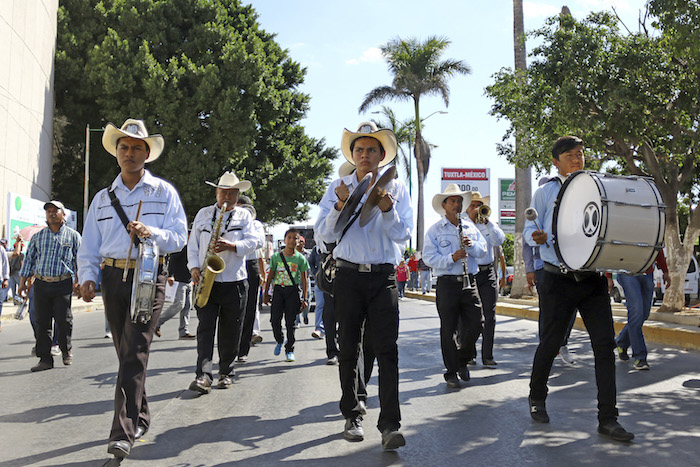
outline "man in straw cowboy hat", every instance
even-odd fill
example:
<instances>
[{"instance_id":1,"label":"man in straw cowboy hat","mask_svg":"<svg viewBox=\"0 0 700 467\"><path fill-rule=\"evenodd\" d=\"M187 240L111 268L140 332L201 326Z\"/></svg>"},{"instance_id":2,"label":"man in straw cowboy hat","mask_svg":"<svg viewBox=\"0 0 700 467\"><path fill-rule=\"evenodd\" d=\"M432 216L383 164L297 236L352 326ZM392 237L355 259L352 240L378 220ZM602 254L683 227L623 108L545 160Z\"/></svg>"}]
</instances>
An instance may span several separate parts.
<instances>
[{"instance_id":1,"label":"man in straw cowboy hat","mask_svg":"<svg viewBox=\"0 0 700 467\"><path fill-rule=\"evenodd\" d=\"M466 210L468 216L474 223L485 239L487 244L487 251L485 256L478 259L478 272L475 277L481 301L484 320L482 336L482 363L486 366L493 366L497 364L494 359L493 352L495 329L495 322L496 302L498 294L498 278L494 263L494 248L502 245L505 240L505 234L498 225L486 216L479 215L479 211L485 206L489 206L490 196L482 197L479 191L472 192L472 198ZM473 347L471 358L476 359L476 348Z\"/></svg>"},{"instance_id":2,"label":"man in straw cowboy hat","mask_svg":"<svg viewBox=\"0 0 700 467\"><path fill-rule=\"evenodd\" d=\"M234 360L238 353L248 287L245 257L263 246L263 239L258 236L253 228L253 217L250 211L237 205L239 193L252 187L250 181L240 180L231 172L225 172L217 183L205 182L216 188L216 203L200 209L194 220L188 244L188 263L195 286L203 279L204 264L214 227L226 202L226 211L221 219L219 238L214 241L214 252L225 261L225 269L215 277L207 303L202 307L196 306L199 322L197 330L197 353L196 376L188 389L203 394L210 393L213 379L213 357L214 339L218 321L219 388L225 389L231 386L234 373Z\"/></svg>"},{"instance_id":3,"label":"man in straw cowboy hat","mask_svg":"<svg viewBox=\"0 0 700 467\"><path fill-rule=\"evenodd\" d=\"M432 267L438 277L436 291L436 304L441 324L440 328L441 348L446 371L444 375L448 387L455 388L461 387L458 377L467 382L470 378L467 366L469 355L482 329L483 320L480 300L474 276L478 271L478 260L486 256L487 243L472 221L466 216L462 215L464 207L470 203L472 196L471 192L460 191L456 184L450 184L443 193L436 194L433 198L433 208L438 214L443 215L442 219L429 228L425 236L423 255L424 262ZM453 337L461 320L462 331L460 333L460 349L458 350ZM464 265L466 261L466 275Z\"/></svg>"},{"instance_id":4,"label":"man in straw cowboy hat","mask_svg":"<svg viewBox=\"0 0 700 467\"><path fill-rule=\"evenodd\" d=\"M363 440L364 434L361 423L361 406L358 402L358 359L363 325L367 322L371 330L366 337L371 340L380 369L379 391L380 413L377 425L382 434L383 449L395 449L405 444L404 436L400 431L400 414L398 392L398 350L397 345L399 322L398 299L395 270L402 256L404 243L410 239L413 226L413 213L406 187L397 179L390 180L377 203L380 211L362 228L358 222L351 222L341 240L341 232L336 232L336 225L341 211L351 192L368 173L372 176L371 187L379 176L380 169L392 162L396 155L397 144L394 133L387 129L379 130L373 122L363 122L355 132L344 129L340 147L346 159L356 167L356 172L331 182L320 204L320 211L315 227L319 239L327 244L337 243L333 251L337 267L334 290L336 316L339 324L339 367L342 392L340 408L346 420L344 435L349 440Z\"/></svg>"},{"instance_id":5,"label":"man in straw cowboy hat","mask_svg":"<svg viewBox=\"0 0 700 467\"><path fill-rule=\"evenodd\" d=\"M81 285L80 293L87 303L95 297L95 289L101 263L103 263L101 286L106 315L119 361L119 367L115 392L115 411L109 439L108 452L118 457L128 456L135 439L139 439L150 428L150 416L145 389L146 370L150 345L163 305L166 276L159 268L152 318L147 324L133 323L130 316L132 284L136 259L127 260L134 237L142 239L149 238L156 243L162 255L181 250L186 243L187 221L178 193L170 183L154 176L145 168L145 164L155 161L162 153L164 142L162 135L150 135L142 120L127 119L120 129L111 123L106 125L102 140L105 150L115 157L121 171L110 186L99 191L94 197L84 222L83 239L78 254L78 272ZM140 202L142 203L141 216L136 219ZM127 280L123 281L124 268L128 270Z\"/></svg>"}]
</instances>

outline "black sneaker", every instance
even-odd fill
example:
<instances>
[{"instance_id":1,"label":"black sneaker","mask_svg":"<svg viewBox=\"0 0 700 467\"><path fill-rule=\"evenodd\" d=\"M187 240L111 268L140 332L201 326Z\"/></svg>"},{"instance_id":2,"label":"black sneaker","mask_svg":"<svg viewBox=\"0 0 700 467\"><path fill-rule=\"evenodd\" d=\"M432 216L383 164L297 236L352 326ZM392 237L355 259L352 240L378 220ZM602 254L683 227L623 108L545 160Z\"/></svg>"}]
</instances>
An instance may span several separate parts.
<instances>
[{"instance_id":1,"label":"black sneaker","mask_svg":"<svg viewBox=\"0 0 700 467\"><path fill-rule=\"evenodd\" d=\"M228 389L232 384L232 380L230 376L226 375L220 375L220 377L217 385L219 389Z\"/></svg>"},{"instance_id":2,"label":"black sneaker","mask_svg":"<svg viewBox=\"0 0 700 467\"><path fill-rule=\"evenodd\" d=\"M347 418L345 424L344 431L343 433L345 438L352 441L362 441L364 438L364 433L361 422L361 417L357 417L353 418Z\"/></svg>"},{"instance_id":3,"label":"black sneaker","mask_svg":"<svg viewBox=\"0 0 700 467\"><path fill-rule=\"evenodd\" d=\"M618 346L617 349L620 361L628 361L630 357L629 356L627 350L622 347Z\"/></svg>"},{"instance_id":4,"label":"black sneaker","mask_svg":"<svg viewBox=\"0 0 700 467\"><path fill-rule=\"evenodd\" d=\"M605 436L617 441L628 442L634 439L634 434L628 432L615 420L607 422L600 423L598 427L598 433Z\"/></svg>"},{"instance_id":5,"label":"black sneaker","mask_svg":"<svg viewBox=\"0 0 700 467\"><path fill-rule=\"evenodd\" d=\"M546 410L545 401L537 401L533 400L529 395L528 398L531 418L535 421L539 423L549 423L550 420Z\"/></svg>"},{"instance_id":6,"label":"black sneaker","mask_svg":"<svg viewBox=\"0 0 700 467\"><path fill-rule=\"evenodd\" d=\"M452 374L453 375L447 375L445 376L446 384L448 388L460 388L461 384L459 380L456 375Z\"/></svg>"},{"instance_id":7,"label":"black sneaker","mask_svg":"<svg viewBox=\"0 0 700 467\"><path fill-rule=\"evenodd\" d=\"M650 368L646 360L647 359L637 359L639 360L635 360L633 367L636 370L649 370Z\"/></svg>"},{"instance_id":8,"label":"black sneaker","mask_svg":"<svg viewBox=\"0 0 700 467\"><path fill-rule=\"evenodd\" d=\"M466 366L459 369L458 374L459 378L460 378L464 381L469 381L470 379L470 374L468 369Z\"/></svg>"}]
</instances>

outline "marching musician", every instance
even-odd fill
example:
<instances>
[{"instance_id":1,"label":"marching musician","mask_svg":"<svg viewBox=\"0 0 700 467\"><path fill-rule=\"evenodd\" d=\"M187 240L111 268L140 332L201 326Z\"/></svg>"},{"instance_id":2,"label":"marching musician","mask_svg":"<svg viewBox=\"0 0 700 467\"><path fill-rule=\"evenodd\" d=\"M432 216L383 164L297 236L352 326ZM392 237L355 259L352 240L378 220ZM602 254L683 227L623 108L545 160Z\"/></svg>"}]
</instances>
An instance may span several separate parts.
<instances>
[{"instance_id":1,"label":"marching musician","mask_svg":"<svg viewBox=\"0 0 700 467\"><path fill-rule=\"evenodd\" d=\"M502 245L505 239L505 234L497 224L481 213L484 208L488 209L490 197L484 197L478 192L472 192L472 199L466 210L467 214L484 238L487 244L487 251L485 256L478 259L478 272L476 276L476 281L484 319L482 335L482 363L486 366L493 366L497 365L493 355L495 328L496 303L498 294L498 277L494 264L494 248ZM476 359L476 351L474 347L472 357Z\"/></svg>"},{"instance_id":2,"label":"marching musician","mask_svg":"<svg viewBox=\"0 0 700 467\"><path fill-rule=\"evenodd\" d=\"M239 193L252 187L250 181L240 180L231 172L225 172L217 183L205 182L216 188L216 204L200 209L195 218L188 244L188 263L196 291L206 272L205 261L210 254L218 255L225 263L225 270L214 275L211 290L204 306L195 305L199 322L197 330L197 353L196 376L189 389L204 395L210 392L213 380L213 359L214 337L218 324L219 388L224 389L231 387L234 374L234 360L238 353L246 302L248 284L245 257L263 245L253 226L253 217L250 211L237 205ZM212 238L218 223L220 228L218 238ZM195 294L195 303L200 302L200 297ZM221 212L226 202L225 212Z\"/></svg>"},{"instance_id":3,"label":"marching musician","mask_svg":"<svg viewBox=\"0 0 700 467\"><path fill-rule=\"evenodd\" d=\"M362 228L357 221L350 223L341 240L341 232L336 232L336 225L342 209L353 191L368 173L372 175L371 187L379 179L379 170L392 162L396 155L397 146L395 134L389 129L379 130L373 122L363 122L355 133L346 129L342 133L341 148L346 160L356 166L356 172L331 182L320 204L320 212L314 229L320 241L330 244L338 242L332 253L337 267L334 284L335 313L339 326L339 366L342 394L340 402L340 409L345 419L344 437L349 440L363 440L362 411L358 398L358 362L363 324L367 322L369 330L364 338L370 339L380 368L379 390L380 412L377 426L382 435L382 448L395 449L406 444L404 437L400 430L400 413L398 393L398 349L397 344L399 325L398 296L394 270L402 256L402 245L409 240L413 227L413 212L407 190L397 178L389 181L376 204L380 212Z\"/></svg>"},{"instance_id":4,"label":"marching musician","mask_svg":"<svg viewBox=\"0 0 700 467\"><path fill-rule=\"evenodd\" d=\"M533 196L532 205L537 211L543 231L539 229L534 221L526 221L523 236L530 246L540 246L540 254L544 264L542 280L537 283L540 297L540 320L541 330L540 341L534 357L528 401L532 419L541 423L549 423L549 418L545 404L548 391L547 382L553 362L558 352L572 316L578 308L589 334L594 355L596 380L598 391L598 432L617 441L631 441L635 435L626 431L617 421L615 370L614 352L615 346L612 315L606 277L596 272L572 272L562 270L555 251L552 222L555 202L564 182L569 175L584 168L584 145L580 138L572 136L563 136L556 141L552 149L552 163L558 170L558 175L537 189Z\"/></svg>"},{"instance_id":5,"label":"marching musician","mask_svg":"<svg viewBox=\"0 0 700 467\"><path fill-rule=\"evenodd\" d=\"M239 195L237 203L240 207L249 210L253 218L253 229L258 237L258 245L254 251L246 255L245 259L248 285L248 289L241 336L237 358L238 362L246 362L251 345L251 341L253 337L253 330L256 318L259 314L258 305L258 293L260 288L261 280L264 284L264 277L265 271L262 248L265 242L265 237L264 226L256 217L257 213L250 198L245 195Z\"/></svg>"},{"instance_id":6,"label":"marching musician","mask_svg":"<svg viewBox=\"0 0 700 467\"><path fill-rule=\"evenodd\" d=\"M458 377L467 382L470 378L467 365L483 326L482 306L474 276L479 270L477 261L487 256L487 242L468 216L462 216L463 207L469 204L472 198L472 192L460 191L456 184L449 184L444 193L438 193L433 197L432 204L435 211L444 217L426 231L423 250L423 261L433 268L437 276L436 303L440 320L440 336L443 359L446 369L444 376L448 388L457 388L461 386ZM459 325L462 329L459 334L460 346L459 351L453 337Z\"/></svg>"},{"instance_id":7,"label":"marching musician","mask_svg":"<svg viewBox=\"0 0 700 467\"><path fill-rule=\"evenodd\" d=\"M161 135L150 135L142 120L127 119L120 129L108 122L102 140L105 150L116 158L121 171L110 186L99 191L94 197L85 220L82 241L77 257L81 296L88 303L95 297L95 289L101 263L103 263L101 285L105 311L119 361L119 366L115 392L115 409L107 452L121 458L128 456L135 440L144 435L150 427L150 415L145 391L146 369L151 341L163 306L166 277L163 272L161 258L151 320L147 324L132 323L130 306L133 276L138 254L132 252L132 237L149 238L156 243L162 255L179 251L184 247L187 235L187 222L183 206L176 190L170 183L154 176L145 168L145 164L155 161L163 152L164 140ZM137 219L137 213L142 202L141 216ZM129 274L123 279L125 268ZM132 259L127 260L130 251Z\"/></svg>"}]
</instances>

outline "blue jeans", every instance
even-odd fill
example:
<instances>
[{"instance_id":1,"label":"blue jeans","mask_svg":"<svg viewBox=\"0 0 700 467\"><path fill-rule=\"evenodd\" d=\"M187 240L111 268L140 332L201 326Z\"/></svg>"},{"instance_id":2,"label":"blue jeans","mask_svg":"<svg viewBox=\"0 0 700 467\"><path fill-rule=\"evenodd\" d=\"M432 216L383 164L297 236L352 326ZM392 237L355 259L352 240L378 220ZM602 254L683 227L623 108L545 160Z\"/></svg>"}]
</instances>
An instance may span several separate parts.
<instances>
[{"instance_id":1,"label":"blue jeans","mask_svg":"<svg viewBox=\"0 0 700 467\"><path fill-rule=\"evenodd\" d=\"M618 274L618 281L624 290L626 305L628 312L628 322L622 330L616 340L617 345L625 349L632 347L632 358L636 360L646 360L647 356L647 350L643 333L643 322L649 318L653 297L654 290L653 273L637 275Z\"/></svg>"},{"instance_id":2,"label":"blue jeans","mask_svg":"<svg viewBox=\"0 0 700 467\"><path fill-rule=\"evenodd\" d=\"M409 287L414 291L418 286L418 271L410 271Z\"/></svg>"},{"instance_id":3,"label":"blue jeans","mask_svg":"<svg viewBox=\"0 0 700 467\"><path fill-rule=\"evenodd\" d=\"M405 294L405 286L407 282L405 281L397 281L398 291L398 296L401 298L403 298Z\"/></svg>"},{"instance_id":4,"label":"blue jeans","mask_svg":"<svg viewBox=\"0 0 700 467\"><path fill-rule=\"evenodd\" d=\"M429 270L420 270L420 284L422 292L425 293L430 292L431 288L431 271Z\"/></svg>"},{"instance_id":5,"label":"blue jeans","mask_svg":"<svg viewBox=\"0 0 700 467\"><path fill-rule=\"evenodd\" d=\"M324 333L323 311L325 302L324 293L319 289L318 285L315 285L315 330Z\"/></svg>"}]
</instances>

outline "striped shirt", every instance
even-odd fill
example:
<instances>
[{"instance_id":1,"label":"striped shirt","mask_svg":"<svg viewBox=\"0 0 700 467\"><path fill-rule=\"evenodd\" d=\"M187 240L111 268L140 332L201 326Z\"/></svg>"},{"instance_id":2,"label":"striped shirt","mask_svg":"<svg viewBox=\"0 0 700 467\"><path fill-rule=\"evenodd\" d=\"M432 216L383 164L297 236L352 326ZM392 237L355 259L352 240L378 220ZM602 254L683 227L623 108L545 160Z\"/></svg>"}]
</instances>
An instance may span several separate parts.
<instances>
[{"instance_id":1,"label":"striped shirt","mask_svg":"<svg viewBox=\"0 0 700 467\"><path fill-rule=\"evenodd\" d=\"M21 277L28 277L35 274L54 277L68 274L75 275L77 271L77 265L76 260L81 241L81 237L78 232L63 224L57 233L53 233L49 227L44 228L32 236L20 273Z\"/></svg>"}]
</instances>

